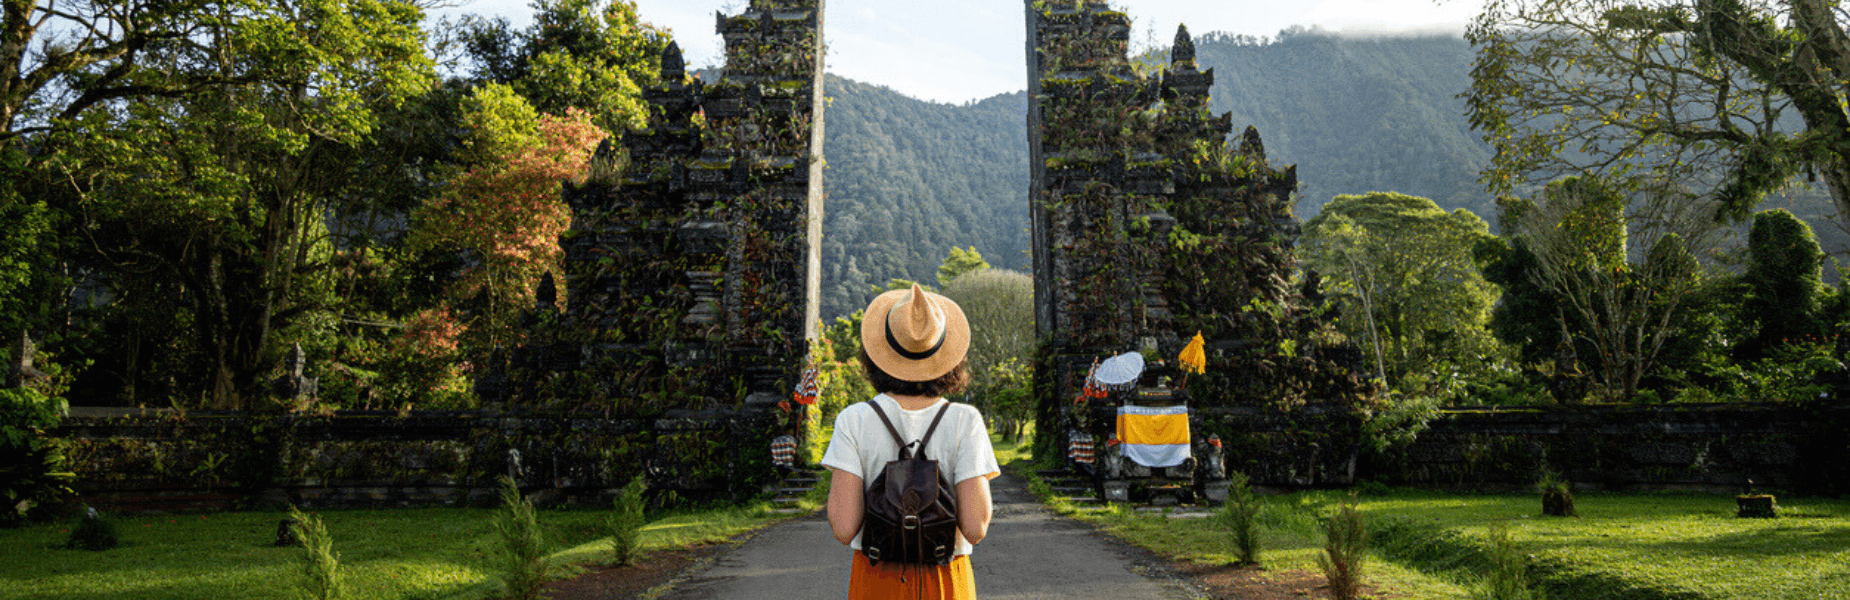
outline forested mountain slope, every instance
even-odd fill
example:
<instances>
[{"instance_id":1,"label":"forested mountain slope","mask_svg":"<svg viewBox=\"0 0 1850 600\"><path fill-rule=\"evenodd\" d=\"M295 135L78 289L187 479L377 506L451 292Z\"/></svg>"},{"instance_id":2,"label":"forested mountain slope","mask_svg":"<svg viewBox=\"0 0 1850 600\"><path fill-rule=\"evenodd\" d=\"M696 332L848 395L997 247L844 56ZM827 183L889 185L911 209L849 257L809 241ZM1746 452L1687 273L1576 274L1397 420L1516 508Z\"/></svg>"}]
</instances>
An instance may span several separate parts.
<instances>
[{"instance_id":1,"label":"forested mountain slope","mask_svg":"<svg viewBox=\"0 0 1850 600\"><path fill-rule=\"evenodd\" d=\"M831 102L826 110L826 213L822 243L822 313L826 320L864 307L873 286L884 286L890 278L908 278L935 285L934 274L951 247L976 247L994 267L1028 271L1027 159L1024 93L1008 94L961 106L920 101L886 88L831 76L825 86Z\"/></svg>"},{"instance_id":2,"label":"forested mountain slope","mask_svg":"<svg viewBox=\"0 0 1850 600\"><path fill-rule=\"evenodd\" d=\"M1473 54L1464 40L1450 36L1351 38L1315 33L1285 33L1276 41L1208 34L1197 39L1198 61L1214 70L1213 111L1231 112L1236 132L1249 124L1259 128L1273 164L1296 164L1303 187L1296 215L1307 220L1335 195L1387 190L1430 198L1446 209L1466 208L1495 223L1494 203L1475 180L1491 151L1469 128L1459 94L1467 89ZM965 105L935 104L914 99L883 87L830 77L827 86L827 211L823 240L823 313L826 319L863 307L873 288L897 277L929 282L951 246L976 247L995 266L1026 271L1029 246L1024 93L1008 94ZM1811 221L1829 249L1843 245L1842 230L1826 222L1835 212L1815 194L1785 194L1766 205L1786 207Z\"/></svg>"},{"instance_id":3,"label":"forested mountain slope","mask_svg":"<svg viewBox=\"0 0 1850 600\"><path fill-rule=\"evenodd\" d=\"M1447 209L1465 207L1494 222L1494 205L1476 182L1476 173L1489 158L1490 149L1469 128L1459 94L1468 88L1472 51L1464 40L1452 37L1347 38L1318 34L1286 34L1276 41L1262 44L1209 33L1198 43L1198 61L1216 71L1211 103L1215 112L1231 112L1236 129L1249 124L1258 128L1274 164L1297 164L1303 188L1297 215L1306 220L1335 195L1391 191L1430 198Z\"/></svg>"}]
</instances>

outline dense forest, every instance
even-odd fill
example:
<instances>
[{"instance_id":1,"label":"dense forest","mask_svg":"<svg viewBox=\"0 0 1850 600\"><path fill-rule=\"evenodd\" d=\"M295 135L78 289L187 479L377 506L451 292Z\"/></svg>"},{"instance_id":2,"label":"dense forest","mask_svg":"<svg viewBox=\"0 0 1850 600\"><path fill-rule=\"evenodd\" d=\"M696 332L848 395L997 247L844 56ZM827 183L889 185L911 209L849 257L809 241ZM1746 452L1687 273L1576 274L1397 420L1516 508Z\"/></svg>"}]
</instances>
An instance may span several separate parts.
<instances>
[{"instance_id":1,"label":"dense forest","mask_svg":"<svg viewBox=\"0 0 1850 600\"><path fill-rule=\"evenodd\" d=\"M961 106L923 102L881 87L830 76L825 88L832 101L827 109L826 184L828 192L822 249L823 283L822 313L825 319L859 309L892 277L929 282L951 247L977 247L993 267L1028 270L1027 161L1023 93L1008 94Z\"/></svg>"}]
</instances>

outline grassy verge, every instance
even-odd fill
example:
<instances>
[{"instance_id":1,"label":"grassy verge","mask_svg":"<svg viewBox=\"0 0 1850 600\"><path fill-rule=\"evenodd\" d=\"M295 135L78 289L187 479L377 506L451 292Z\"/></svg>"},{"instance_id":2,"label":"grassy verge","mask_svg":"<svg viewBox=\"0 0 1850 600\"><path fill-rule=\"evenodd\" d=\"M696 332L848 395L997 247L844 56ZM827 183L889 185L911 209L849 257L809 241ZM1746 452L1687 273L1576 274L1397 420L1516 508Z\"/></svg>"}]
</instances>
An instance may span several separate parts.
<instances>
[{"instance_id":1,"label":"grassy verge","mask_svg":"<svg viewBox=\"0 0 1850 600\"><path fill-rule=\"evenodd\" d=\"M1850 500L1783 499L1780 520L1735 519L1733 498L1708 495L1581 495L1576 499L1582 518L1541 518L1539 495L1463 495L1403 490L1361 499L1360 506L1369 524L1373 557L1367 581L1391 596L1413 598L1469 598L1489 569L1488 536L1492 525L1503 524L1528 558L1529 572L1549 598L1584 600L1775 600L1809 598L1850 598ZM1204 564L1231 564L1235 556L1226 527L1212 520L1167 518L1163 513L1133 511L1124 506L1076 507L1056 497L1025 461L1013 468L1054 511L1097 525L1102 531L1164 555ZM1303 492L1265 497L1260 514L1265 570L1277 574L1312 571L1323 539L1319 523L1344 496L1336 492Z\"/></svg>"},{"instance_id":2,"label":"grassy verge","mask_svg":"<svg viewBox=\"0 0 1850 600\"><path fill-rule=\"evenodd\" d=\"M0 600L37 598L98 599L296 598L300 578L299 547L272 547L277 525L285 512L243 512L200 515L133 516L116 518L123 545L103 553L62 549L69 526L54 525L0 531ZM474 599L494 597L500 591L490 557L495 543L489 509L420 509L331 511L319 513L332 535L349 590L359 599ZM642 532L643 559L649 552L718 542L789 517L771 512L766 502L746 506L679 511L653 516ZM607 510L541 511L539 518L555 560L572 565L597 564L610 560L610 541L602 527ZM812 494L806 508L820 507L819 497Z\"/></svg>"},{"instance_id":3,"label":"grassy verge","mask_svg":"<svg viewBox=\"0 0 1850 600\"><path fill-rule=\"evenodd\" d=\"M1735 519L1733 499L1725 496L1682 494L1623 495L1585 494L1576 497L1580 518L1541 518L1539 495L1462 496L1419 492L1398 492L1367 501L1365 508L1377 518L1381 550L1398 560L1452 579L1467 579L1480 571L1490 526L1505 523L1512 539L1530 555L1531 571L1552 598L1609 598L1633 600L1850 598L1850 500L1782 499L1782 519Z\"/></svg>"}]
</instances>

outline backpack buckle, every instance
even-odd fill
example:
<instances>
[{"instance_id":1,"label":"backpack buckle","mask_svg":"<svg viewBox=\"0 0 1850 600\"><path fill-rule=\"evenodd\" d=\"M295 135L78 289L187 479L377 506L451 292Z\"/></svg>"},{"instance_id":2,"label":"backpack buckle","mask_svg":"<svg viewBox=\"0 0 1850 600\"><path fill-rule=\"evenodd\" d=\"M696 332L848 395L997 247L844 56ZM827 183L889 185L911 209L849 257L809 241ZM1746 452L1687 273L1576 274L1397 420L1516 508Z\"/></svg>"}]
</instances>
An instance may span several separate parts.
<instances>
[{"instance_id":1,"label":"backpack buckle","mask_svg":"<svg viewBox=\"0 0 1850 600\"><path fill-rule=\"evenodd\" d=\"M902 527L907 530L915 530L919 528L920 521L917 515L906 515L902 522Z\"/></svg>"}]
</instances>

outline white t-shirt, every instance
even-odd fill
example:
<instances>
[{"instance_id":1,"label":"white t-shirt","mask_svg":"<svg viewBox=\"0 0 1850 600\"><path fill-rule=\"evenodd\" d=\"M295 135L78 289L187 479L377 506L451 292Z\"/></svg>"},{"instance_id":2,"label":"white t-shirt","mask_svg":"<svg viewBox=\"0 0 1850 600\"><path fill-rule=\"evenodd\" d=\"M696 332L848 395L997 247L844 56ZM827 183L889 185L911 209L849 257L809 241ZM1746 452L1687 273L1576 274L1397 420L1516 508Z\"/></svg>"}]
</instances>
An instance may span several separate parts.
<instances>
[{"instance_id":1,"label":"white t-shirt","mask_svg":"<svg viewBox=\"0 0 1850 600\"><path fill-rule=\"evenodd\" d=\"M823 466L838 469L860 477L868 487L889 461L898 458L899 448L875 411L863 401L842 409L835 422L833 436L822 461ZM949 480L956 484L980 476L992 478L1001 474L981 414L974 406L952 402L924 452L926 458L938 461L940 470L948 469ZM924 436L942 405L949 401L941 399L926 409L914 411L903 410L893 398L882 394L874 397L906 442L916 441ZM959 534L955 555L970 555L974 547ZM861 550L861 536L858 532L850 546Z\"/></svg>"}]
</instances>

